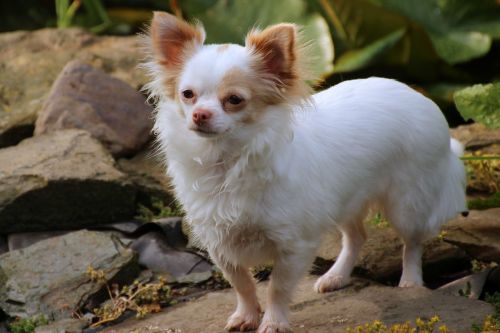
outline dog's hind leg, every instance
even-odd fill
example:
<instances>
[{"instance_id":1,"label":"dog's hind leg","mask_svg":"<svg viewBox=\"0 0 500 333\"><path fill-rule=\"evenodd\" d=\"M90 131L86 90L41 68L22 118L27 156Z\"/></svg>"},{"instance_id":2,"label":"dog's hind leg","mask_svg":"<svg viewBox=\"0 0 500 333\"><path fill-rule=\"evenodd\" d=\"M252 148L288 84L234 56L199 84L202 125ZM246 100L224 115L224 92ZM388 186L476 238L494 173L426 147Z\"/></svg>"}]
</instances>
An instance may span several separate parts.
<instances>
[{"instance_id":1,"label":"dog's hind leg","mask_svg":"<svg viewBox=\"0 0 500 333\"><path fill-rule=\"evenodd\" d=\"M318 279L314 286L314 290L319 293L330 292L341 288L347 285L350 281L350 277L360 251L366 239L366 236L362 220L361 213L358 218L354 222L339 226L339 228L342 234L342 249L337 259L332 267L323 275Z\"/></svg>"},{"instance_id":2,"label":"dog's hind leg","mask_svg":"<svg viewBox=\"0 0 500 333\"><path fill-rule=\"evenodd\" d=\"M225 329L231 331L247 331L255 330L259 326L261 309L257 299L256 292L255 282L248 269L239 267L219 265L223 271L224 275L234 288L237 296L237 307L234 313L229 318Z\"/></svg>"},{"instance_id":3,"label":"dog's hind leg","mask_svg":"<svg viewBox=\"0 0 500 333\"><path fill-rule=\"evenodd\" d=\"M422 245L420 241L416 240L411 240L405 239L404 241L403 260L403 264L402 275L399 283L399 287L406 287L421 286L423 285L422 270Z\"/></svg>"}]
</instances>

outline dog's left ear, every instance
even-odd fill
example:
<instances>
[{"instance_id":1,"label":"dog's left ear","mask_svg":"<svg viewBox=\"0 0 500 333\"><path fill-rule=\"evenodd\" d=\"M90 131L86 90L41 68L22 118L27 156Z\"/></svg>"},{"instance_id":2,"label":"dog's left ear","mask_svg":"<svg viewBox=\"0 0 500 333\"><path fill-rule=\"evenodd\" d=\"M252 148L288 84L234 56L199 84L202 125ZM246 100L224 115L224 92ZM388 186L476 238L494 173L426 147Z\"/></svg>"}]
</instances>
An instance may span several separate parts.
<instances>
[{"instance_id":1,"label":"dog's left ear","mask_svg":"<svg viewBox=\"0 0 500 333\"><path fill-rule=\"evenodd\" d=\"M186 60L197 48L203 44L205 37L205 31L201 25L194 26L166 12L154 12L154 16L150 28L150 33L154 54L158 62L169 70L174 71L180 69Z\"/></svg>"},{"instance_id":2,"label":"dog's left ear","mask_svg":"<svg viewBox=\"0 0 500 333\"><path fill-rule=\"evenodd\" d=\"M297 27L293 24L284 23L271 26L262 31L254 30L250 31L246 38L245 43L246 47L252 50L260 59L264 66L264 70L270 74L277 76L278 79L286 85L287 80L294 78L296 70L297 46Z\"/></svg>"}]
</instances>

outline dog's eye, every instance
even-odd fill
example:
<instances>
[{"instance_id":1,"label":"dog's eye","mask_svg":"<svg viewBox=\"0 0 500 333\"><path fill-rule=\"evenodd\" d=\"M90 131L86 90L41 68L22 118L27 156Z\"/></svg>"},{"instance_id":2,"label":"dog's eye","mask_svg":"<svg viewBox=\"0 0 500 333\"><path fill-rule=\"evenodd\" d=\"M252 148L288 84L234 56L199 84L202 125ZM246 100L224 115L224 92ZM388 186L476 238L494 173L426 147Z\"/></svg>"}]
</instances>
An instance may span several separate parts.
<instances>
[{"instance_id":1,"label":"dog's eye","mask_svg":"<svg viewBox=\"0 0 500 333\"><path fill-rule=\"evenodd\" d=\"M193 91L188 89L189 90L184 90L182 93L183 97L187 99L190 99L194 97L194 95Z\"/></svg>"},{"instance_id":2,"label":"dog's eye","mask_svg":"<svg viewBox=\"0 0 500 333\"><path fill-rule=\"evenodd\" d=\"M236 105L240 104L243 100L241 97L234 95L232 95L228 98L228 102L231 104Z\"/></svg>"}]
</instances>

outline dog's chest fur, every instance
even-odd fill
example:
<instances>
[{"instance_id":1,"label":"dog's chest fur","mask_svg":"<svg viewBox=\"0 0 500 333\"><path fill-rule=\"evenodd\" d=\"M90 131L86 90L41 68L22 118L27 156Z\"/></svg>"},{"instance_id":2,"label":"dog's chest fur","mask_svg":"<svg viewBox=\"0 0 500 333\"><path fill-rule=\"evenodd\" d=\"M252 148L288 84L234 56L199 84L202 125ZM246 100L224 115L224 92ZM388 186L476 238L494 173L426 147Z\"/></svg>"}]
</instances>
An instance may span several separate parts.
<instances>
[{"instance_id":1,"label":"dog's chest fur","mask_svg":"<svg viewBox=\"0 0 500 333\"><path fill-rule=\"evenodd\" d=\"M275 251L275 247L265 229L265 213L263 209L263 199L270 186L270 180L274 177L272 171L263 167L261 157L253 156L242 159L220 158L216 159L187 157L180 160L184 155L182 150L173 149L171 156L177 156L175 160L181 163L183 167L171 163L169 170L179 199L187 211L187 217L197 242L208 250L214 259L224 264L246 263L253 265L259 264L272 258Z\"/></svg>"}]
</instances>

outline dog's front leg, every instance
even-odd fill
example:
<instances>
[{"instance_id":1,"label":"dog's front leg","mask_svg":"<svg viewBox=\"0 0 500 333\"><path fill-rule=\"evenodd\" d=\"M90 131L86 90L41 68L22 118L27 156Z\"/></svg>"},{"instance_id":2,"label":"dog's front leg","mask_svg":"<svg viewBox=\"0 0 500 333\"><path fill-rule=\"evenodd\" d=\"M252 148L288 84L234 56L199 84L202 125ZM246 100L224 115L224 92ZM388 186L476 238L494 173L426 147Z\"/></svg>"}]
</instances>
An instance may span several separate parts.
<instances>
[{"instance_id":1,"label":"dog's front leg","mask_svg":"<svg viewBox=\"0 0 500 333\"><path fill-rule=\"evenodd\" d=\"M259 326L261 309L257 299L256 292L255 282L248 269L240 266L223 265L218 264L227 279L235 289L237 297L237 307L234 313L229 318L225 329L231 331L244 331L255 330Z\"/></svg>"},{"instance_id":2,"label":"dog's front leg","mask_svg":"<svg viewBox=\"0 0 500 333\"><path fill-rule=\"evenodd\" d=\"M302 249L299 253L291 254L290 253L283 255L275 261L270 283L268 289L266 310L261 324L258 329L257 333L287 333L292 331L289 322L289 304L295 288L300 278L304 276L310 266L312 258L314 254L314 250L309 251Z\"/></svg>"}]
</instances>

